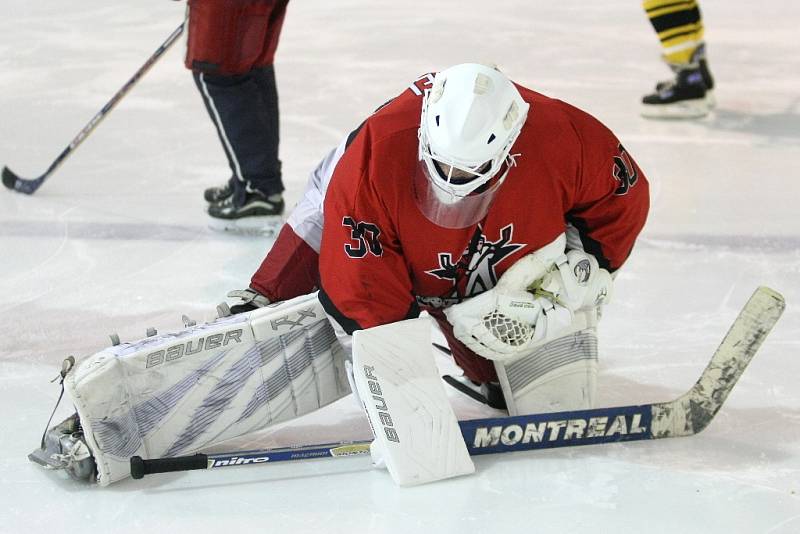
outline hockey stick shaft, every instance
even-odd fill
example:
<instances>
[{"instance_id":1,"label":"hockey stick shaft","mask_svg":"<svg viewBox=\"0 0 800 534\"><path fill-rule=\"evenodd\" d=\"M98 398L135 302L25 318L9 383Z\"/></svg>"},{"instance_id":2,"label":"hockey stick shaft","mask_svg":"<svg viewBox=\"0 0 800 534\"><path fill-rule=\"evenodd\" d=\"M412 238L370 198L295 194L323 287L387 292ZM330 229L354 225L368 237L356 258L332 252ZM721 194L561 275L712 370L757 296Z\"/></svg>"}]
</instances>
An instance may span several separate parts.
<instances>
[{"instance_id":1,"label":"hockey stick shaft","mask_svg":"<svg viewBox=\"0 0 800 534\"><path fill-rule=\"evenodd\" d=\"M51 164L44 174L34 179L21 178L7 167L3 167L2 174L3 184L8 188L29 195L34 193L44 182L90 134L97 126L157 61L177 40L184 31L184 25L182 22L123 86L83 128Z\"/></svg>"},{"instance_id":2,"label":"hockey stick shaft","mask_svg":"<svg viewBox=\"0 0 800 534\"><path fill-rule=\"evenodd\" d=\"M459 425L470 455L477 455L594 444L624 442L692 435L702 430L713 418L785 308L784 298L772 289L762 287L757 289L738 316L694 387L677 399L668 402L545 414L460 421ZM150 473L246 465L312 458L344 456L368 452L369 442L334 443L282 449L271 449L149 460L134 456L131 460L132 474L136 479Z\"/></svg>"},{"instance_id":3,"label":"hockey stick shaft","mask_svg":"<svg viewBox=\"0 0 800 534\"><path fill-rule=\"evenodd\" d=\"M330 457L337 457L367 454L371 442L366 441L360 442L343 442L295 447L233 452L216 454L198 454L180 457L145 460L137 456L131 457L131 474L134 479L139 479L149 474L205 469L245 465L256 465L262 463Z\"/></svg>"}]
</instances>

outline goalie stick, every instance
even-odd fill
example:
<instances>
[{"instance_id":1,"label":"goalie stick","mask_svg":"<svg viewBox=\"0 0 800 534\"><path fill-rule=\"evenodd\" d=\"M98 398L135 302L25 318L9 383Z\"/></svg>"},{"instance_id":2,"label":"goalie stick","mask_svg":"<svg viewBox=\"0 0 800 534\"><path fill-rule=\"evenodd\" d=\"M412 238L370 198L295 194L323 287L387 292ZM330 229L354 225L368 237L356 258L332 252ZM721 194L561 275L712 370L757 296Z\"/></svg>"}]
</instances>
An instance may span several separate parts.
<instances>
[{"instance_id":1,"label":"goalie stick","mask_svg":"<svg viewBox=\"0 0 800 534\"><path fill-rule=\"evenodd\" d=\"M123 86L84 127L61 153L51 164L44 174L37 178L29 179L20 177L5 165L2 170L2 183L9 189L30 195L34 193L43 183L89 135L95 128L140 79L173 44L183 32L185 24L181 23L161 45Z\"/></svg>"},{"instance_id":2,"label":"goalie stick","mask_svg":"<svg viewBox=\"0 0 800 534\"><path fill-rule=\"evenodd\" d=\"M771 288L759 287L741 311L694 386L678 398L666 402L578 411L469 420L458 422L470 455L492 454L516 451L686 436L697 434L708 426L785 308L784 298ZM346 456L368 453L370 441L361 441L258 450L146 460L137 456L131 457L131 475L138 480L147 474L267 463L313 458Z\"/></svg>"}]
</instances>

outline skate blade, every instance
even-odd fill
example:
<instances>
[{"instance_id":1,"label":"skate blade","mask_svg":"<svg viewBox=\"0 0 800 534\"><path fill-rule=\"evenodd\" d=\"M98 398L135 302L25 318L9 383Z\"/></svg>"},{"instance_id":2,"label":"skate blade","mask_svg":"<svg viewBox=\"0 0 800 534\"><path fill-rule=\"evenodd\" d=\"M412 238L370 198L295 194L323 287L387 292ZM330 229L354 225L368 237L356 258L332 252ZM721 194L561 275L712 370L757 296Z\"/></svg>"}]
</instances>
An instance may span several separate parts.
<instances>
[{"instance_id":1,"label":"skate blade","mask_svg":"<svg viewBox=\"0 0 800 534\"><path fill-rule=\"evenodd\" d=\"M51 457L48 453L41 448L37 448L28 455L28 459L32 462L42 466L47 469L63 469L66 467L64 463Z\"/></svg>"},{"instance_id":2,"label":"skate blade","mask_svg":"<svg viewBox=\"0 0 800 534\"><path fill-rule=\"evenodd\" d=\"M77 461L65 461L63 455L55 454L50 454L41 448L37 448L28 455L28 459L32 462L37 464L48 470L52 470L65 471L73 480L88 481L93 480L96 475L96 466L92 457L90 456Z\"/></svg>"},{"instance_id":3,"label":"skate blade","mask_svg":"<svg viewBox=\"0 0 800 534\"><path fill-rule=\"evenodd\" d=\"M277 236L285 220L280 216L255 216L253 217L246 217L239 219L221 219L209 217L209 228L213 231L245 236L273 238Z\"/></svg>"},{"instance_id":4,"label":"skate blade","mask_svg":"<svg viewBox=\"0 0 800 534\"><path fill-rule=\"evenodd\" d=\"M679 102L671 104L662 104L654 105L642 104L640 113L642 117L656 119L693 119L705 117L710 111L710 106L708 100L704 98L699 100Z\"/></svg>"},{"instance_id":5,"label":"skate blade","mask_svg":"<svg viewBox=\"0 0 800 534\"><path fill-rule=\"evenodd\" d=\"M710 110L716 107L717 103L716 98L714 92L714 90L708 90L706 93L706 102L708 106L709 110Z\"/></svg>"}]
</instances>

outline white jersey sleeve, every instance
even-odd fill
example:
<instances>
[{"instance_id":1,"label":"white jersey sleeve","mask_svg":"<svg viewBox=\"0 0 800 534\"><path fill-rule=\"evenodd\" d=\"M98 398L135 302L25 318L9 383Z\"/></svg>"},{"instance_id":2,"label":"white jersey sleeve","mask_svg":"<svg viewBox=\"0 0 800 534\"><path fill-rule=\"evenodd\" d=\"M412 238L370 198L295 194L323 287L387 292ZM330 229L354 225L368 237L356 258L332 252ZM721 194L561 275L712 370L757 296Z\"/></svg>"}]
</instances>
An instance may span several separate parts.
<instances>
[{"instance_id":1,"label":"white jersey sleeve","mask_svg":"<svg viewBox=\"0 0 800 534\"><path fill-rule=\"evenodd\" d=\"M317 252L319 252L321 243L323 222L323 205L326 192L335 168L346 147L347 139L345 139L335 148L328 153L310 174L306 190L302 198L290 215L287 221L296 234Z\"/></svg>"}]
</instances>

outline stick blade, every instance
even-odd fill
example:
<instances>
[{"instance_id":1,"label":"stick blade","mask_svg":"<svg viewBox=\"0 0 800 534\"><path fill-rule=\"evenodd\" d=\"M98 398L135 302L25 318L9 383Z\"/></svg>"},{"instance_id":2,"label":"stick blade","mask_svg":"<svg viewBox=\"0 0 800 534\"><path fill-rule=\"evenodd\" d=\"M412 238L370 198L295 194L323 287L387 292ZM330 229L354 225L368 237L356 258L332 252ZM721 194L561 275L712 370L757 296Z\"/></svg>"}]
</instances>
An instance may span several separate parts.
<instances>
[{"instance_id":1,"label":"stick blade","mask_svg":"<svg viewBox=\"0 0 800 534\"><path fill-rule=\"evenodd\" d=\"M675 401L653 405L653 438L694 435L706 428L719 410L738 380L785 309L785 298L775 290L763 286L756 289L737 317L706 368L697 382L685 395Z\"/></svg>"},{"instance_id":2,"label":"stick blade","mask_svg":"<svg viewBox=\"0 0 800 534\"><path fill-rule=\"evenodd\" d=\"M35 179L25 179L18 176L5 165L2 170L2 183L6 188L17 191L21 193L30 195L34 193L45 179L46 175Z\"/></svg>"}]
</instances>

